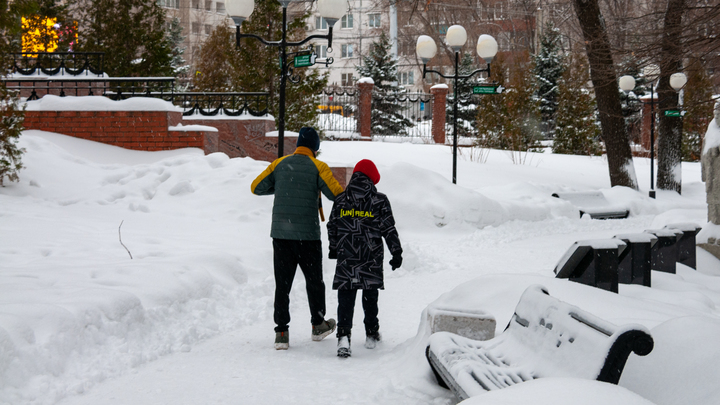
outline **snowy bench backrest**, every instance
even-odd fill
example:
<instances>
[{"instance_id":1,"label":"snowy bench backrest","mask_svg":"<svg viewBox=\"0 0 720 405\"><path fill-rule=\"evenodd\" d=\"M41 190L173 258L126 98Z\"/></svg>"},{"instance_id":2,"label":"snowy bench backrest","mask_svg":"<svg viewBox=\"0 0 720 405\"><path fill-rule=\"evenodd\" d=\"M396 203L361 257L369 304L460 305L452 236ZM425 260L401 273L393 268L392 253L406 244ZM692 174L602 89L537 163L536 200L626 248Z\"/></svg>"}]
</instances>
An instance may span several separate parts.
<instances>
[{"instance_id":1,"label":"snowy bench backrest","mask_svg":"<svg viewBox=\"0 0 720 405\"><path fill-rule=\"evenodd\" d=\"M537 377L553 376L558 377L579 377L617 383L605 368L611 368L618 365L606 367L606 359L615 364L614 358L622 354L619 347L613 348L617 343L618 338L629 332L637 332L648 337L644 342L647 347L637 347L640 352L652 350L652 341L646 328L640 325L632 324L619 327L579 308L549 296L543 287L536 285L530 287L525 291L505 332L507 336L497 350L502 350L511 364L517 362L528 364ZM630 351L626 351L625 356L620 367L620 372ZM627 343L620 342L621 346Z\"/></svg>"}]
</instances>

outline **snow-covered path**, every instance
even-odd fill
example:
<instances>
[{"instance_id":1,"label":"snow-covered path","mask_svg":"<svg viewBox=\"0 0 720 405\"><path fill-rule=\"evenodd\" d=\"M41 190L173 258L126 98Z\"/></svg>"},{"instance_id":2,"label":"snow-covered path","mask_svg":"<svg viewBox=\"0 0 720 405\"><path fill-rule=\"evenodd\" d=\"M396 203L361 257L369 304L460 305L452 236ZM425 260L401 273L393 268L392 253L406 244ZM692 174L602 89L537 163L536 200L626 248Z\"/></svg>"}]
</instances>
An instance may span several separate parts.
<instances>
[{"instance_id":1,"label":"snow-covered path","mask_svg":"<svg viewBox=\"0 0 720 405\"><path fill-rule=\"evenodd\" d=\"M319 398L330 396L333 402L360 404L438 404L455 402L449 391L439 389L426 370L419 371L424 361L422 349L414 342L425 307L440 296L465 281L503 269L504 274L526 273L550 276L555 262L575 240L608 237L618 233L641 231L651 226L653 217L641 216L626 220L582 222L564 219L504 224L496 228L478 230L468 237L449 237L445 240L417 240L410 236L405 240L406 266L394 273L388 272L386 290L380 294L380 318L384 341L373 351L363 348L364 333L360 321L363 312L358 304L352 358L340 359L335 356L335 338L331 336L319 343L310 341L309 319L302 277L296 279L292 297L291 350L275 351L272 347L273 325L268 312L264 318L196 345L188 352L175 353L134 369L130 374L99 384L83 395L66 398L59 405L124 404L204 404L271 403L316 404ZM328 290L328 313L333 317L337 301L334 291ZM510 314L496 314L499 323L506 322ZM331 261L326 266L326 280L330 279ZM271 284L272 280L263 280L259 284ZM266 289L269 285L257 286Z\"/></svg>"}]
</instances>

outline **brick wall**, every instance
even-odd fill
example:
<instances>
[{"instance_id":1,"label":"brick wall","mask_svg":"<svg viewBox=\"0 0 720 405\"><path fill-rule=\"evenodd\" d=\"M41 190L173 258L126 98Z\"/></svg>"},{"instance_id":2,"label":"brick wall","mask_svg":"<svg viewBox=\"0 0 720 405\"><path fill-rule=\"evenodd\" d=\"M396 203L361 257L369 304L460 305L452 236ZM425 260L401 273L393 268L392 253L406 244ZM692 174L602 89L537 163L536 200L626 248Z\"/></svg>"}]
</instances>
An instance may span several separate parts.
<instances>
[{"instance_id":1,"label":"brick wall","mask_svg":"<svg viewBox=\"0 0 720 405\"><path fill-rule=\"evenodd\" d=\"M267 133L275 130L275 123L273 119L211 119L193 118L183 120L183 125L200 125L213 127L218 129L218 151L226 154L230 157L251 157L258 160L272 161L277 158L277 147L278 137L266 136ZM284 151L285 155L293 153L296 147L297 136L284 136Z\"/></svg>"},{"instance_id":2,"label":"brick wall","mask_svg":"<svg viewBox=\"0 0 720 405\"><path fill-rule=\"evenodd\" d=\"M182 122L182 113L173 111L26 111L24 125L26 129L34 129L64 134L80 138L136 150L155 151L176 149L188 147L203 148L207 154L217 151L217 140L218 134L210 131L168 131L169 126L176 126Z\"/></svg>"}]
</instances>

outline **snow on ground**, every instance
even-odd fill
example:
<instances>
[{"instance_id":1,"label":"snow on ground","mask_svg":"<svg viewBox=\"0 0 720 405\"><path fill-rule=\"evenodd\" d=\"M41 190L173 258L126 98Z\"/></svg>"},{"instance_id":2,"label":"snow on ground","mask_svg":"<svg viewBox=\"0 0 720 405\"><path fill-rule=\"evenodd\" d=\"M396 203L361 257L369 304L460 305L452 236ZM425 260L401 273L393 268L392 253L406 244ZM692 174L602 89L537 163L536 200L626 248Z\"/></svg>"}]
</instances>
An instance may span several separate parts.
<instances>
[{"instance_id":1,"label":"snow on ground","mask_svg":"<svg viewBox=\"0 0 720 405\"><path fill-rule=\"evenodd\" d=\"M390 197L405 252L403 268L386 272L386 288L380 295L381 346L374 350L363 349L362 307L356 308L352 358L337 359L332 336L319 343L310 341L309 315L302 276L298 275L291 296L290 351L273 350L272 296L274 287L270 227L272 197L251 196L250 183L269 163L188 149L162 152L137 152L39 131L26 131L19 142L27 149L20 181L0 190L0 404L315 404L319 402L354 404L455 404L453 395L436 384L423 355L429 331L425 311L432 304L487 311L495 316L501 334L525 286L542 283L555 296L617 324L640 323L651 329L656 347L648 357L630 357L619 386L576 379L542 379L469 399L467 404L626 404L630 405L717 404L720 354L720 261L698 249L698 271L679 265L677 275L653 272L653 288L621 284L619 295L554 278L553 267L573 242L659 228L669 223L694 222L705 226L707 208L699 163L683 163L683 196L658 190L656 201L648 198L649 160L634 160L641 191L610 187L605 158L487 151L484 164L475 150L463 149L458 159L458 186L451 183L452 154L448 146L384 142L322 142L320 158L332 165L352 166L363 157L376 161L382 177L377 189ZM603 221L580 218L572 204L550 196L554 192L600 190L613 205L625 205L631 212L629 219ZM336 292L327 289L328 317L336 315ZM335 261L323 259L326 281L332 277Z\"/></svg>"}]
</instances>

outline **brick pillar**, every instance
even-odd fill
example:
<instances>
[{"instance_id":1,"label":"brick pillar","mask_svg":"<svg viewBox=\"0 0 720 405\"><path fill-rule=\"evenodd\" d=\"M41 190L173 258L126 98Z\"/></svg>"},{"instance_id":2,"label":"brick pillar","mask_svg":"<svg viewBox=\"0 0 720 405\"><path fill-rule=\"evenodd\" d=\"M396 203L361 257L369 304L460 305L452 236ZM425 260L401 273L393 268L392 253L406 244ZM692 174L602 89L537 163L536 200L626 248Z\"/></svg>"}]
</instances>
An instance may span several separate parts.
<instances>
[{"instance_id":1,"label":"brick pillar","mask_svg":"<svg viewBox=\"0 0 720 405\"><path fill-rule=\"evenodd\" d=\"M432 121L432 134L434 143L445 144L446 136L445 123L446 125L446 106L448 90L447 85L442 84L433 86L430 90L431 94L433 94Z\"/></svg>"},{"instance_id":2,"label":"brick pillar","mask_svg":"<svg viewBox=\"0 0 720 405\"><path fill-rule=\"evenodd\" d=\"M363 78L358 81L359 98L358 99L359 107L357 124L361 137L367 138L371 138L371 128L372 90L374 86L374 82L369 78Z\"/></svg>"}]
</instances>

